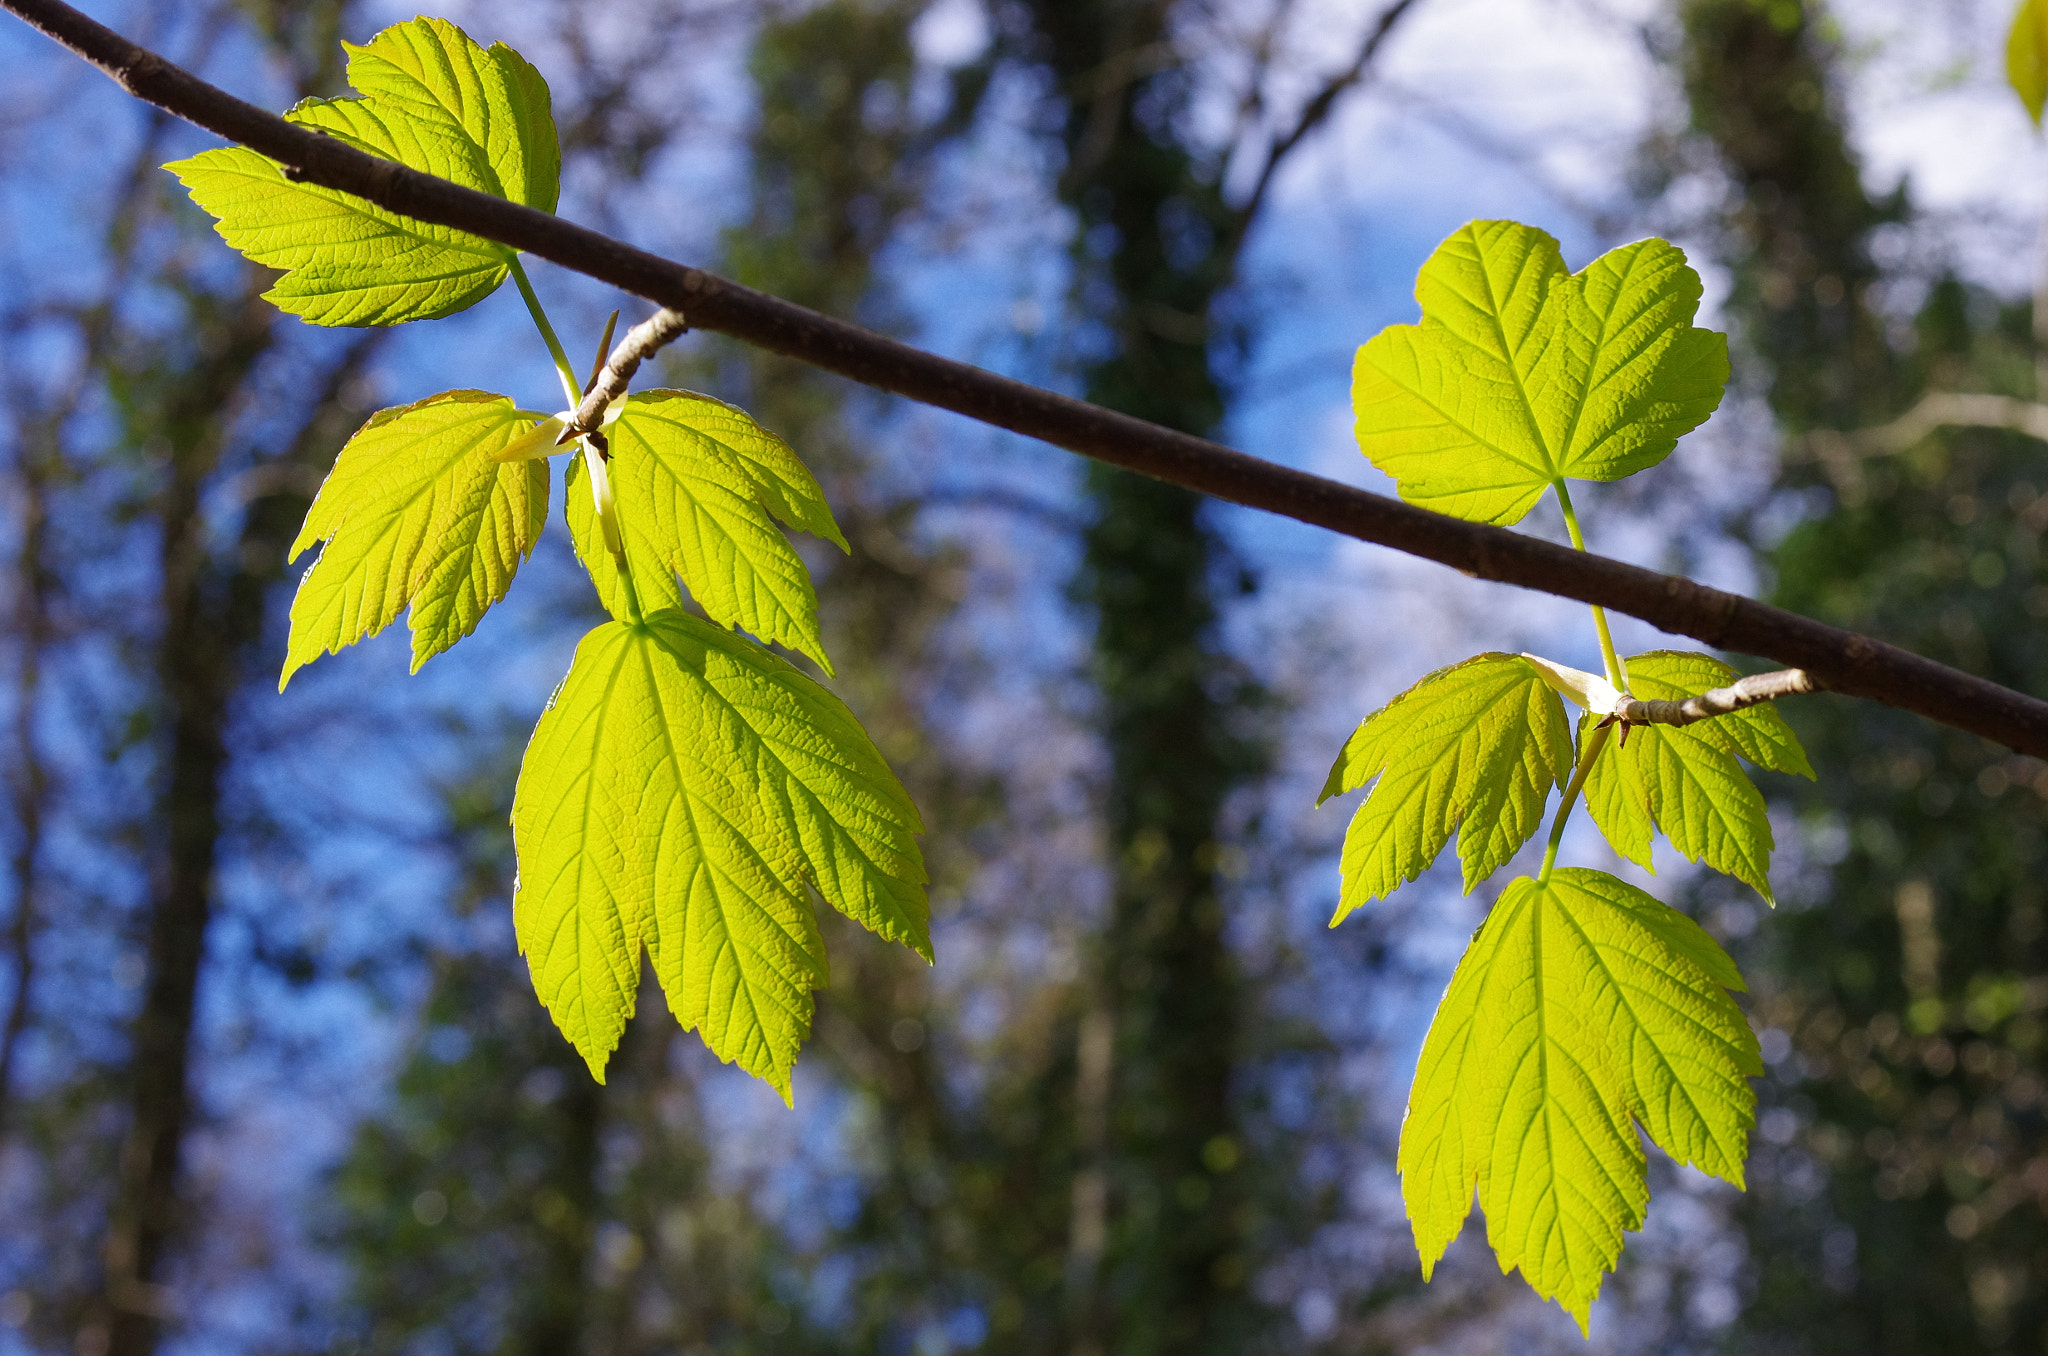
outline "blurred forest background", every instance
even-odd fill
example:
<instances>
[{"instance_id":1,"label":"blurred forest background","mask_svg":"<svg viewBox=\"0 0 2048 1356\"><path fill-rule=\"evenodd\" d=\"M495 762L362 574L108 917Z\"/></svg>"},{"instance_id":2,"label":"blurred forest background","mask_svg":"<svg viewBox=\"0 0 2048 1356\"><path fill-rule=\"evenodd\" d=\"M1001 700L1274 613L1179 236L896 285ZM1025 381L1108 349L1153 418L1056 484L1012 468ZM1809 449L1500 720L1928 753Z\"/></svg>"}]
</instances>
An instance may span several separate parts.
<instances>
[{"instance_id":1,"label":"blurred forest background","mask_svg":"<svg viewBox=\"0 0 2048 1356\"><path fill-rule=\"evenodd\" d=\"M792 1112L674 1027L653 985L603 1088L551 1028L511 946L508 809L520 746L597 602L556 539L473 640L409 680L394 635L318 665L279 697L289 538L338 446L371 411L454 386L548 394L551 373L509 293L455 319L393 333L313 330L279 316L158 164L207 144L8 19L0 45L0 1352L151 1353L1466 1353L1588 1350L1566 1318L1496 1271L1475 1224L1425 1289L1401 1213L1391 1154L1422 1027L1483 905L1443 871L1330 933L1343 808L1310 806L1349 726L1432 666L1490 647L1593 663L1579 611L1215 505L696 335L666 353L666 380L744 403L818 468L855 551L815 561L844 694L903 775L931 824L937 968L841 926ZM1273 458L1384 489L1349 439L1349 352L1384 324L1413 319L1410 282L1434 242L1469 216L1518 216L1559 234L1571 263L1650 232L1684 243L1737 350L1737 390L1662 471L1592 498L1594 548L1748 590L2036 693L2047 691L2048 307L2034 308L2048 160L2002 76L2005 0L450 0L449 18L521 49L550 79L567 162L563 213L789 298ZM2048 771L1965 736L1872 707L1820 697L1787 708L1823 778L1773 783L1780 908L1662 858L1659 885L1737 952L1769 1066L1746 1196L1654 1157L1651 1217L1593 1315L1595 1352L2011 1353L2048 1351ZM107 0L94 14L267 107L342 91L340 45L414 12L375 0ZM541 265L539 285L583 352L616 299Z\"/></svg>"}]
</instances>

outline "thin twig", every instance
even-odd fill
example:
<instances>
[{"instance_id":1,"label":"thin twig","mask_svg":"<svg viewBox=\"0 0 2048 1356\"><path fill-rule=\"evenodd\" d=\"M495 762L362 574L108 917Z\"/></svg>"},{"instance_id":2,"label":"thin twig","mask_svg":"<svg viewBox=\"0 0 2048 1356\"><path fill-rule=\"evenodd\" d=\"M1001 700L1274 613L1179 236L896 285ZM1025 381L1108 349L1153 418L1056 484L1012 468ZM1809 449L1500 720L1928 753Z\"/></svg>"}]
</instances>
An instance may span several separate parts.
<instances>
[{"instance_id":1,"label":"thin twig","mask_svg":"<svg viewBox=\"0 0 2048 1356\"><path fill-rule=\"evenodd\" d=\"M688 324L682 312L664 307L647 320L629 329L590 386L558 440L560 445L600 429L608 405L625 394L631 378L642 362L686 331Z\"/></svg>"},{"instance_id":2,"label":"thin twig","mask_svg":"<svg viewBox=\"0 0 2048 1356\"><path fill-rule=\"evenodd\" d=\"M2048 442L2048 404L1991 393L1929 392L1904 414L1886 424L1847 432L1819 428L1808 433L1794 445L1813 460L1820 462L1838 488L1852 494L1860 492L1863 481L1860 463L1866 459L1904 452L1942 427L1973 427L2003 429Z\"/></svg>"},{"instance_id":3,"label":"thin twig","mask_svg":"<svg viewBox=\"0 0 2048 1356\"><path fill-rule=\"evenodd\" d=\"M10 10L107 72L133 94L279 162L291 178L358 196L395 213L465 231L525 251L690 316L692 324L890 392L1217 498L1274 513L1493 580L1615 610L1709 646L1761 656L1804 669L1829 691L1868 698L1982 736L2020 752L2048 758L2048 703L1877 640L1721 590L1496 527L1457 519L1237 452L1222 445L947 359L620 242L560 218L405 168L293 124L232 96L136 45L58 0L0 0Z\"/></svg>"},{"instance_id":4,"label":"thin twig","mask_svg":"<svg viewBox=\"0 0 2048 1356\"><path fill-rule=\"evenodd\" d=\"M1874 456L1902 452L1941 427L1983 427L2015 431L2037 440L2048 441L2048 404L1992 394L1934 391L1922 397L1909 411L1886 424L1849 432L1818 430L1808 435L1806 441L1823 461L1836 449L1860 456Z\"/></svg>"},{"instance_id":5,"label":"thin twig","mask_svg":"<svg viewBox=\"0 0 2048 1356\"><path fill-rule=\"evenodd\" d=\"M1801 669L1789 669L1744 677L1730 685L1678 701L1626 698L1616 706L1612 718L1628 726L1651 724L1682 726L1729 714L1765 702L1788 696L1808 694L1820 690L1808 673Z\"/></svg>"}]
</instances>

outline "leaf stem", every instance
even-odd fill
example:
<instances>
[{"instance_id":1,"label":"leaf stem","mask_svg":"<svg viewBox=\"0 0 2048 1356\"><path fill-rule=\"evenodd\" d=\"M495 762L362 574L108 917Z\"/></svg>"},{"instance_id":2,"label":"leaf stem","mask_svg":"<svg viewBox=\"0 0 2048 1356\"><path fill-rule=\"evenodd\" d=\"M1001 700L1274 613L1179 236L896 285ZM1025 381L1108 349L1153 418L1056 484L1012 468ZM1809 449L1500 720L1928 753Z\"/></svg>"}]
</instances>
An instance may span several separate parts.
<instances>
[{"instance_id":1,"label":"leaf stem","mask_svg":"<svg viewBox=\"0 0 2048 1356\"><path fill-rule=\"evenodd\" d=\"M638 627L644 619L626 550L609 473L609 447L603 433L593 432L581 436L576 440L591 494L593 510L603 545L615 562L622 588L628 623Z\"/></svg>"},{"instance_id":2,"label":"leaf stem","mask_svg":"<svg viewBox=\"0 0 2048 1356\"><path fill-rule=\"evenodd\" d=\"M618 568L623 590L629 625L637 627L644 623L644 614L625 553L622 551L614 557Z\"/></svg>"},{"instance_id":3,"label":"leaf stem","mask_svg":"<svg viewBox=\"0 0 2048 1356\"><path fill-rule=\"evenodd\" d=\"M1594 619L1608 681L1619 690L1625 693L1629 690L1626 670L1614 646L1604 608L1598 605L1589 605ZM1551 482L1559 500L1572 546L1582 552L1587 550L1579 521L1564 479L1559 478Z\"/></svg>"},{"instance_id":4,"label":"leaf stem","mask_svg":"<svg viewBox=\"0 0 2048 1356\"><path fill-rule=\"evenodd\" d=\"M593 432L577 440L585 465L600 531L616 563L630 625L639 626L645 619L624 547L606 465L608 450L599 433ZM584 389L520 262L515 255L509 270L531 315L552 356L570 411L578 409ZM608 345L612 327L608 323L605 335ZM601 344L599 359L601 368L605 348Z\"/></svg>"},{"instance_id":5,"label":"leaf stem","mask_svg":"<svg viewBox=\"0 0 2048 1356\"><path fill-rule=\"evenodd\" d=\"M581 390L570 361L537 296L519 259L514 256L510 264L510 272L527 307L551 354L570 409L576 408L580 399Z\"/></svg>"},{"instance_id":6,"label":"leaf stem","mask_svg":"<svg viewBox=\"0 0 2048 1356\"><path fill-rule=\"evenodd\" d=\"M1594 763L1612 734L1613 726L1595 724L1587 739L1557 812L1549 835L1541 868L1537 877L1538 884L1546 883L1553 869L1567 821Z\"/></svg>"}]
</instances>

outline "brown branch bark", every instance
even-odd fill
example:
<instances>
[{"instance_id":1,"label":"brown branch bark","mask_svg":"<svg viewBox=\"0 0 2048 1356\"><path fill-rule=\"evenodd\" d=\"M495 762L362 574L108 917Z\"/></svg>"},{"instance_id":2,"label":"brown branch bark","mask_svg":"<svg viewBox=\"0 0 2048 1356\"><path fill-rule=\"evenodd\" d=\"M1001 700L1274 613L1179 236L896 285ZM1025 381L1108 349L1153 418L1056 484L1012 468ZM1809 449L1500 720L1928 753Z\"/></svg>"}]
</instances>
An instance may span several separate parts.
<instances>
[{"instance_id":1,"label":"brown branch bark","mask_svg":"<svg viewBox=\"0 0 2048 1356\"><path fill-rule=\"evenodd\" d=\"M632 327L612 352L574 412L574 417L564 429L561 440L565 442L574 437L600 428L608 405L625 394L630 380L642 362L687 330L684 314L664 307L647 320Z\"/></svg>"},{"instance_id":2,"label":"brown branch bark","mask_svg":"<svg viewBox=\"0 0 2048 1356\"><path fill-rule=\"evenodd\" d=\"M888 391L1197 491L1428 559L1478 577L1604 606L1718 648L1756 655L1808 671L1820 686L1922 715L2037 757L2048 758L2048 703L1874 639L1727 592L1497 528L1458 520L1239 453L1229 448L944 358L638 249L572 223L373 158L235 98L56 0L0 0L2 6L100 67L135 96L281 162L292 177L363 197L389 210L490 238L689 315L693 327L715 331Z\"/></svg>"}]
</instances>

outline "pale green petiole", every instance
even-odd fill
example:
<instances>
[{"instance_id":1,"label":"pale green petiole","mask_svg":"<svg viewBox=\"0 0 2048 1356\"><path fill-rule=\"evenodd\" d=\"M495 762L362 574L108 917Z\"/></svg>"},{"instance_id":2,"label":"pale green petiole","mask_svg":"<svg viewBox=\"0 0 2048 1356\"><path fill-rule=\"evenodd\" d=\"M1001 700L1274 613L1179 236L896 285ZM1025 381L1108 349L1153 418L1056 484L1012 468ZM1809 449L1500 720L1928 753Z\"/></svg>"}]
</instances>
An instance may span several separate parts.
<instances>
[{"instance_id":1,"label":"pale green petiole","mask_svg":"<svg viewBox=\"0 0 2048 1356\"><path fill-rule=\"evenodd\" d=\"M643 616L617 520L616 507L605 454L598 449L593 435L579 440L586 474L589 480L594 508L608 549L616 562L624 592L629 621L636 626L642 622Z\"/></svg>"},{"instance_id":2,"label":"pale green petiole","mask_svg":"<svg viewBox=\"0 0 2048 1356\"><path fill-rule=\"evenodd\" d=\"M1553 869L1566 823L1593 765L1611 734L1611 727L1602 724L1595 727L1589 735L1558 809L1548 840L1538 882L1547 882ZM1590 605L1595 623L1608 682L1623 694L1629 691L1626 670L1613 643L1604 609L1597 605ZM1587 550L1581 527L1565 481L1561 476L1552 482L1559 501L1572 545L1579 551Z\"/></svg>"},{"instance_id":3,"label":"pale green petiole","mask_svg":"<svg viewBox=\"0 0 2048 1356\"><path fill-rule=\"evenodd\" d=\"M520 262L515 255L510 264L510 273L552 357L570 409L574 409L580 402L580 390L571 364Z\"/></svg>"},{"instance_id":4,"label":"pale green petiole","mask_svg":"<svg viewBox=\"0 0 2048 1356\"><path fill-rule=\"evenodd\" d=\"M1589 605L1594 619L1609 682L1625 693L1628 689L1626 670L1613 643L1604 609L1597 605ZM1578 519L1564 479L1560 477L1551 483L1558 497L1571 542L1575 549L1582 551L1587 549Z\"/></svg>"},{"instance_id":5,"label":"pale green petiole","mask_svg":"<svg viewBox=\"0 0 2048 1356\"><path fill-rule=\"evenodd\" d=\"M1601 722L1595 725L1589 734L1558 809L1549 835L1541 868L1537 877L1538 884L1547 882L1553 869L1567 821L1592 767L1612 733L1612 727Z\"/></svg>"},{"instance_id":6,"label":"pale green petiole","mask_svg":"<svg viewBox=\"0 0 2048 1356\"><path fill-rule=\"evenodd\" d=\"M510 271L522 297L551 354L568 403L564 413L541 424L498 454L498 460L510 460L549 455L557 446L553 443L580 403L582 391L568 357L517 257L511 261ZM594 508L607 546L618 567L631 624L638 625L644 620L621 535L606 457L588 436L575 440L583 456ZM616 406L603 422L609 423L617 418ZM606 331L607 344L612 330L609 324Z\"/></svg>"}]
</instances>

